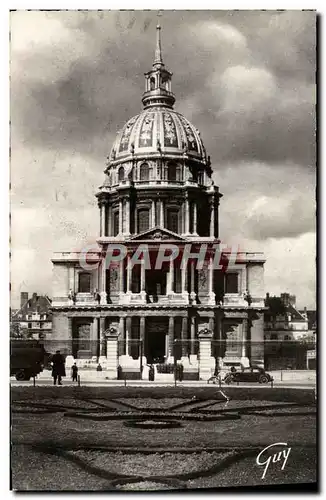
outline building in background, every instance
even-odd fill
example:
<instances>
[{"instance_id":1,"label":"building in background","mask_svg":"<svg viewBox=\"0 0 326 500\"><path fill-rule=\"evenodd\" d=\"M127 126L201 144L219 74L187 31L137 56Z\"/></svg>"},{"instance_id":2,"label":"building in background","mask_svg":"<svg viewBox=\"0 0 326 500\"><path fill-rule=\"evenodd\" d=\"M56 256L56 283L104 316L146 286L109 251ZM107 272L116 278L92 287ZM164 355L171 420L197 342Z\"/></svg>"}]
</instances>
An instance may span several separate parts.
<instances>
[{"instance_id":1,"label":"building in background","mask_svg":"<svg viewBox=\"0 0 326 500\"><path fill-rule=\"evenodd\" d=\"M51 337L52 329L52 325L51 300L46 296L39 295L35 293L29 298L28 292L21 292L20 299L20 309L11 312L11 336L18 337L38 339L46 339Z\"/></svg>"},{"instance_id":2,"label":"building in background","mask_svg":"<svg viewBox=\"0 0 326 500\"><path fill-rule=\"evenodd\" d=\"M284 369L288 368L297 369L305 369L313 366L313 351L315 351L316 335L316 331L312 328L316 326L316 312L310 311L308 316L308 310L299 311L296 306L296 296L286 293L282 293L279 297L271 296L267 293L265 303L268 308L265 312L264 319L265 357L265 363L268 369ZM307 354L310 349L311 353Z\"/></svg>"},{"instance_id":3,"label":"building in background","mask_svg":"<svg viewBox=\"0 0 326 500\"><path fill-rule=\"evenodd\" d=\"M143 111L129 120L118 135L109 155L104 182L97 195L100 212L100 235L97 241L98 251L88 252L87 259L96 269L88 271L81 264L81 254L65 252L53 256L53 337L56 346L76 358L95 358L105 365L105 335L107 331L119 331L118 353L120 367L125 368L137 363L142 354L146 363L173 363L176 359L181 360L185 368L198 366L201 334L207 342L201 352L201 365L206 364L208 377L215 369L235 365L264 364L263 316L265 308L264 299L264 257L262 253L238 253L237 267L225 266L222 271L214 268L212 248L219 245L219 206L221 195L212 178L213 169L199 132L183 115L174 110L175 97L171 89L171 74L165 67L162 58L159 26L158 25L155 58L152 67L145 75L145 92L142 97ZM145 269L144 263L131 267L131 255L141 245L148 245L151 262L155 260L161 244L175 245L182 252L186 244L192 244L192 252L199 252L202 244L206 244L209 249L202 269L197 269L194 260L183 270L177 260L171 260L160 269ZM114 267L107 268L100 256L105 254L109 244L124 244L128 252L126 258ZM224 255L227 262L229 255L226 250Z\"/></svg>"}]
</instances>

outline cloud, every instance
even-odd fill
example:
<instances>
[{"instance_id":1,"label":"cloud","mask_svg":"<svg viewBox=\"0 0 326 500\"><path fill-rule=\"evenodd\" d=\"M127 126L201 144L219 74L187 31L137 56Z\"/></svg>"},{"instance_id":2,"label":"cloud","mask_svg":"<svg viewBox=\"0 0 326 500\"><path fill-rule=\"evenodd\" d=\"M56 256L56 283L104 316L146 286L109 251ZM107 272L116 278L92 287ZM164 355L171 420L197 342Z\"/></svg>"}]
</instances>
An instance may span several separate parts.
<instances>
[{"instance_id":1,"label":"cloud","mask_svg":"<svg viewBox=\"0 0 326 500\"><path fill-rule=\"evenodd\" d=\"M162 26L163 59L168 69L173 72L172 89L176 96L176 109L189 118L200 131L213 166L215 179L224 195L220 208L221 234L222 238L240 240L255 250L268 249L266 290L278 284L268 269L277 269L279 252L287 252L284 242L289 240L296 251L284 279L284 286L292 286L291 268L300 260L301 239L313 234L315 227L315 13L306 11L164 11ZM96 239L99 222L95 193L102 181L105 162L117 132L128 119L141 111L141 98L144 87L144 72L150 69L154 56L156 18L149 11L17 11L11 13L11 198L13 240L12 269L16 294L21 282L51 292L51 250L77 248L82 242ZM300 281L300 294L311 302L315 268L306 264L305 276L309 289Z\"/></svg>"}]
</instances>

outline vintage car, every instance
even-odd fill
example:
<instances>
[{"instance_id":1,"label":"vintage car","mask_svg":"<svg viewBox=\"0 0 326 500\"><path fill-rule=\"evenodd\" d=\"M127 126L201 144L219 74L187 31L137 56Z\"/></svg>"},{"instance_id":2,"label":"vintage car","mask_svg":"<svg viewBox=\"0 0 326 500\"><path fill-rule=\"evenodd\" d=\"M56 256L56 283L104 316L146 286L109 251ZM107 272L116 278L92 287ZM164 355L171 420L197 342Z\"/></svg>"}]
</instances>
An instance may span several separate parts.
<instances>
[{"instance_id":1,"label":"vintage car","mask_svg":"<svg viewBox=\"0 0 326 500\"><path fill-rule=\"evenodd\" d=\"M47 361L47 355L42 344L35 340L30 339L26 340L18 339L12 339L10 343L10 375L14 375L17 380L28 380L43 371L44 365Z\"/></svg>"},{"instance_id":2,"label":"vintage car","mask_svg":"<svg viewBox=\"0 0 326 500\"><path fill-rule=\"evenodd\" d=\"M225 376L224 381L227 385L235 382L250 382L267 383L273 380L272 376L268 373L262 368L258 367L248 367L250 368L245 368L234 371L229 373Z\"/></svg>"}]
</instances>

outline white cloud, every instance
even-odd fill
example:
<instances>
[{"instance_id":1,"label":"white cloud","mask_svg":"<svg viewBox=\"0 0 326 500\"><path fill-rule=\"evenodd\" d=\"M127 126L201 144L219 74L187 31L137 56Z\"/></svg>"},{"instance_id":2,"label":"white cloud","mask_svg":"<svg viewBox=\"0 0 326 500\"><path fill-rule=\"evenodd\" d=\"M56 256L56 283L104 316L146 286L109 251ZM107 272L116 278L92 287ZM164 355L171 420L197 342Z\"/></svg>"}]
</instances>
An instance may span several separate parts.
<instances>
[{"instance_id":1,"label":"white cloud","mask_svg":"<svg viewBox=\"0 0 326 500\"><path fill-rule=\"evenodd\" d=\"M71 32L57 19L51 18L46 11L16 11L11 13L11 50L16 52L29 52L36 49L39 50L46 47L53 48L59 43L65 43L71 39Z\"/></svg>"}]
</instances>

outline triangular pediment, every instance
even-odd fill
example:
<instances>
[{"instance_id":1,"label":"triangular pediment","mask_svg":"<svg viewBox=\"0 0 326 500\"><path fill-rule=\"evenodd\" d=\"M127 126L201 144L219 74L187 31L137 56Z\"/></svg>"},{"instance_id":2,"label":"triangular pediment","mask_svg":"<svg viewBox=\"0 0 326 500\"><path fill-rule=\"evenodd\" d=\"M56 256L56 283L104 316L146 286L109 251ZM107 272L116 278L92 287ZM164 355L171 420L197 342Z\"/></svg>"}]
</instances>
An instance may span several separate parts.
<instances>
[{"instance_id":1,"label":"triangular pediment","mask_svg":"<svg viewBox=\"0 0 326 500\"><path fill-rule=\"evenodd\" d=\"M167 241L165 240L173 241L171 240L178 241L187 241L183 237L165 228L157 226L142 233L130 238L130 240L135 241L149 241L147 240L154 241Z\"/></svg>"}]
</instances>

